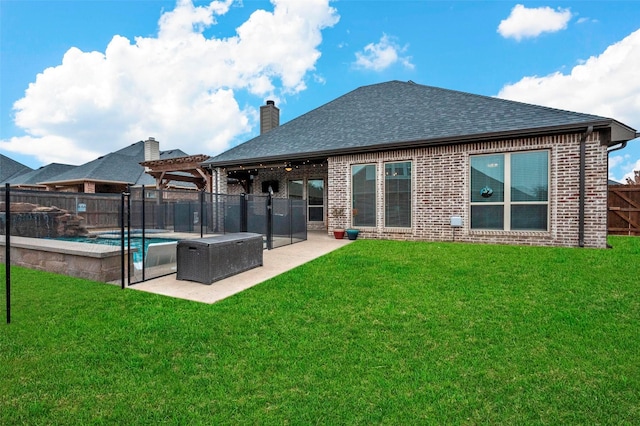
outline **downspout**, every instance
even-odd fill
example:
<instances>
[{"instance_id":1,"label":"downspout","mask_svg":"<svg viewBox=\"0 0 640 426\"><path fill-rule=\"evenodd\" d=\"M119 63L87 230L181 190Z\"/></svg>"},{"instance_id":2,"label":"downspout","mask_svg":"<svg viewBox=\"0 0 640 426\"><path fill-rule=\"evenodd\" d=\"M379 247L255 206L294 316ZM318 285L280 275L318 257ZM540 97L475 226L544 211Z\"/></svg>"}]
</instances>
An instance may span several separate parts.
<instances>
[{"instance_id":1,"label":"downspout","mask_svg":"<svg viewBox=\"0 0 640 426\"><path fill-rule=\"evenodd\" d=\"M578 243L579 247L584 247L585 214L585 193L586 171L586 140L593 132L593 126L589 126L586 131L581 137L580 142L580 159L579 182L579 230Z\"/></svg>"}]
</instances>

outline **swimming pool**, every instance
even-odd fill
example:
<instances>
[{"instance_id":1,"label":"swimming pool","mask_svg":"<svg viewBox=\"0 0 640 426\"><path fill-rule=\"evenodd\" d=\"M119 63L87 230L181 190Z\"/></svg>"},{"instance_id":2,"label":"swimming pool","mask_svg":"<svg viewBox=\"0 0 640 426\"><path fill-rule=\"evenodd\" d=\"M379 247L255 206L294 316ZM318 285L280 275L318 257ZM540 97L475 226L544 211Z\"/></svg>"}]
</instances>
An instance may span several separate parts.
<instances>
[{"instance_id":1,"label":"swimming pool","mask_svg":"<svg viewBox=\"0 0 640 426\"><path fill-rule=\"evenodd\" d=\"M145 238L145 242L144 253L141 249L142 245L142 238L135 236L130 239L131 250L136 249L133 253L133 262L137 269L142 268L143 252L145 257L151 244L155 245L163 243L177 243L177 240L165 238ZM121 238L115 234L103 234L95 236L87 237L64 237L54 238L58 241L64 241L85 243L107 245L108 245L120 248ZM127 245L127 241L125 237L125 246Z\"/></svg>"}]
</instances>

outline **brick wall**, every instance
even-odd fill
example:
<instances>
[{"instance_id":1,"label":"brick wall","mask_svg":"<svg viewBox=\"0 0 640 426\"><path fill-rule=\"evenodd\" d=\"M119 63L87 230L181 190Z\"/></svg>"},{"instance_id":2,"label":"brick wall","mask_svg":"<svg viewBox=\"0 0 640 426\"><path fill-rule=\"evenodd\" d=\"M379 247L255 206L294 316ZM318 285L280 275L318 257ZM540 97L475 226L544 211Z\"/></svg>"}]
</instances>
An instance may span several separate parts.
<instances>
[{"instance_id":1,"label":"brick wall","mask_svg":"<svg viewBox=\"0 0 640 426\"><path fill-rule=\"evenodd\" d=\"M459 241L510 244L560 246L578 246L579 210L579 150L581 133L549 137L537 137L480 143L476 143L341 156L330 158L328 166L328 211L338 208L344 209L346 216L343 220L329 216L328 228L348 227L351 222L351 164L377 164L377 227L359 227L362 237L369 238L445 241ZM469 155L512 152L547 148L550 153L549 230L545 232L537 231L504 231L470 230L469 188L470 184ZM606 247L607 199L607 149L599 143L599 135L596 131L587 140L586 160L585 223L585 247ZM412 228L384 228L384 164L391 161L412 161L412 183L413 187ZM454 229L450 225L451 216L460 216L463 220L463 227Z\"/></svg>"}]
</instances>

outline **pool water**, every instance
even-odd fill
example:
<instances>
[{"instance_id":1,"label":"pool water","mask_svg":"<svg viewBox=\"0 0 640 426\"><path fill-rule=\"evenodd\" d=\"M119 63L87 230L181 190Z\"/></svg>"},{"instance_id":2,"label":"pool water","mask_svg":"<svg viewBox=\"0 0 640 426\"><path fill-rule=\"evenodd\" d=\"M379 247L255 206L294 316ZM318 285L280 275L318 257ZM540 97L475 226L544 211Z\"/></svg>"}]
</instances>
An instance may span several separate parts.
<instances>
[{"instance_id":1,"label":"pool water","mask_svg":"<svg viewBox=\"0 0 640 426\"><path fill-rule=\"evenodd\" d=\"M62 237L56 238L56 240L63 241L108 245L116 247L120 247L121 237L109 236L98 236L96 237ZM136 249L133 253L133 262L137 265L141 265L143 260L143 251L140 249L142 245L142 237L132 237L130 241L131 250ZM144 255L146 255L150 244L159 243L175 242L178 240L163 238L147 238L145 240ZM127 241L125 237L125 246L127 245Z\"/></svg>"}]
</instances>

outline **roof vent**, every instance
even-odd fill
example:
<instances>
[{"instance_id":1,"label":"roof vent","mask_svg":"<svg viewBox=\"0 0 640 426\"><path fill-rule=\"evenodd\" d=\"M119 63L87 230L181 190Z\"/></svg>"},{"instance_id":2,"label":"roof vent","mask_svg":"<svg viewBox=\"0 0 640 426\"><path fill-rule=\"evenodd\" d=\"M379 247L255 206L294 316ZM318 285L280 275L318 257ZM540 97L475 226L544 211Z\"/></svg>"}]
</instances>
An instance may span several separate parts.
<instances>
[{"instance_id":1,"label":"roof vent","mask_svg":"<svg viewBox=\"0 0 640 426\"><path fill-rule=\"evenodd\" d=\"M275 102L272 100L267 100L265 105L260 107L260 133L261 135L279 126L279 109L275 106Z\"/></svg>"}]
</instances>

